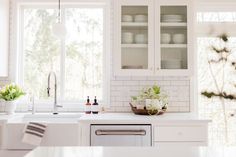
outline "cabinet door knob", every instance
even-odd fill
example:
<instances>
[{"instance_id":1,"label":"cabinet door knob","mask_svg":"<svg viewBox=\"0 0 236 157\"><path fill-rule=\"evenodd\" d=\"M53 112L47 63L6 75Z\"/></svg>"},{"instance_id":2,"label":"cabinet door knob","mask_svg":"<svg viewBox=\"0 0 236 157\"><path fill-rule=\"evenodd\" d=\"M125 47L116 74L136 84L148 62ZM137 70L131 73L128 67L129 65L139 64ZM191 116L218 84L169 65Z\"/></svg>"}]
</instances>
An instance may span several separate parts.
<instances>
[{"instance_id":1,"label":"cabinet door knob","mask_svg":"<svg viewBox=\"0 0 236 157\"><path fill-rule=\"evenodd\" d=\"M182 132L178 132L178 135L181 136L184 134Z\"/></svg>"}]
</instances>

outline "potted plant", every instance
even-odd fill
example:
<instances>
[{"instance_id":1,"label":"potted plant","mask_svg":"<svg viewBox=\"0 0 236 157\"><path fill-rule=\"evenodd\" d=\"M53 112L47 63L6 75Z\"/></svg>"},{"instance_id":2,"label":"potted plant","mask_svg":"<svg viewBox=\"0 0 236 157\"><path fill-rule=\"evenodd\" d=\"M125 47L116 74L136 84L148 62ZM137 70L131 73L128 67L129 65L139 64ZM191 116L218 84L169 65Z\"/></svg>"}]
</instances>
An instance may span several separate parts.
<instances>
[{"instance_id":1,"label":"potted plant","mask_svg":"<svg viewBox=\"0 0 236 157\"><path fill-rule=\"evenodd\" d=\"M25 95L25 94L22 89L18 86L14 84L9 84L11 85L7 85L0 90L0 99L3 99L5 102L5 112L8 114L13 114L15 112L16 106L18 100L21 96Z\"/></svg>"},{"instance_id":2,"label":"potted plant","mask_svg":"<svg viewBox=\"0 0 236 157\"><path fill-rule=\"evenodd\" d=\"M148 113L152 115L157 114L161 110L166 110L167 108L168 101L167 99L167 95L161 91L160 87L156 85L153 86L148 88L146 88L141 91L140 95L132 97L132 101L135 105L139 109L138 104L143 104L148 112Z\"/></svg>"}]
</instances>

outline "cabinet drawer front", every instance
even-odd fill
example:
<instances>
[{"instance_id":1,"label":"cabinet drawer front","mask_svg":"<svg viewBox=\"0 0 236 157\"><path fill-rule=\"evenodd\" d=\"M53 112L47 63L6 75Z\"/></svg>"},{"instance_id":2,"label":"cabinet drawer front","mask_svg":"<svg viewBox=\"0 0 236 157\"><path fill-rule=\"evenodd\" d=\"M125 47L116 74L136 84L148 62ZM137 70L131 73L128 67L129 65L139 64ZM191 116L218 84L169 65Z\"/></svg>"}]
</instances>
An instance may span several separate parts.
<instances>
[{"instance_id":1,"label":"cabinet drawer front","mask_svg":"<svg viewBox=\"0 0 236 157\"><path fill-rule=\"evenodd\" d=\"M179 141L200 141L206 141L207 135L207 131L205 127L203 126L156 126L154 129L154 141L174 141L172 142Z\"/></svg>"}]
</instances>

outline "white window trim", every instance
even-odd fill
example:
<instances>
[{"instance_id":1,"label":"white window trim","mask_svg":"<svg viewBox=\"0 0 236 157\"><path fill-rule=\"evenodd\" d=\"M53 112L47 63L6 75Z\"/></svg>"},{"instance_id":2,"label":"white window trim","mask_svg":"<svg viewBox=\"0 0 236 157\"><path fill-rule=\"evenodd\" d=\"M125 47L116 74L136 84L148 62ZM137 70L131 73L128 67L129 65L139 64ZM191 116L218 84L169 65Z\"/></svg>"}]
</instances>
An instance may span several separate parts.
<instances>
[{"instance_id":1,"label":"white window trim","mask_svg":"<svg viewBox=\"0 0 236 157\"><path fill-rule=\"evenodd\" d=\"M57 8L58 0L12 0L11 3L11 9L10 7L11 12L10 39L10 79L15 82L21 85L22 84L23 64L23 58L22 52L23 48L20 46L23 44L18 41L22 41L22 30L18 29L23 27L19 25L22 24L20 17L22 17L20 12L22 7L33 6L38 7L39 4L44 5L50 8ZM104 37L103 47L104 51L103 56L104 61L103 62L103 100L102 107L109 107L110 101L110 86L111 56L110 52L111 52L110 32L111 28L110 23L110 0L67 0L66 3L62 3L62 9L69 6L73 7L84 8L103 8L104 10L103 14L104 18L104 33L103 37ZM77 104L76 108L84 109L82 105L78 105L78 103L81 104L85 102L76 101L64 102L66 101L61 101L62 104L71 104L69 105ZM41 102L35 102L37 104L43 105L39 107L41 107L50 103L43 101ZM63 67L61 70L65 69Z\"/></svg>"}]
</instances>

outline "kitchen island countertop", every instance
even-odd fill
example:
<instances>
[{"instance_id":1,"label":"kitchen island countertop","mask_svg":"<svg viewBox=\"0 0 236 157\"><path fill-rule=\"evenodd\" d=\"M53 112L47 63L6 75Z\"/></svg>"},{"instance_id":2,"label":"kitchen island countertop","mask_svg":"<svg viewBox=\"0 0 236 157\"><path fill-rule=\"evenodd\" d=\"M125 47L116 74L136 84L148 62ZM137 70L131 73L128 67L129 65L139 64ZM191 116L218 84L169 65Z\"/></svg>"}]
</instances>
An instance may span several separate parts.
<instances>
[{"instance_id":1,"label":"kitchen island countertop","mask_svg":"<svg viewBox=\"0 0 236 157\"><path fill-rule=\"evenodd\" d=\"M210 147L167 147L162 146L160 147L39 147L34 150L26 155L25 157L148 157L184 157L235 157L236 153L236 147L214 147L216 148Z\"/></svg>"}]
</instances>

